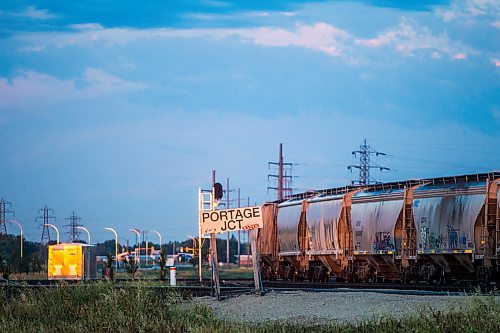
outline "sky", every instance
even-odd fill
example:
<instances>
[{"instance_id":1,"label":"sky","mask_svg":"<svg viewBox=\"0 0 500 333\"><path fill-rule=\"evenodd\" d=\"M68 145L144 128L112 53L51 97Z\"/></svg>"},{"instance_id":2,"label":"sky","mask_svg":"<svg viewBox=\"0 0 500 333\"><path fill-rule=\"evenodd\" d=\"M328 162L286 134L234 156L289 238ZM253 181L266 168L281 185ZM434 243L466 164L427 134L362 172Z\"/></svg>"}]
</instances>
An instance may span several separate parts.
<instances>
[{"instance_id":1,"label":"sky","mask_svg":"<svg viewBox=\"0 0 500 333\"><path fill-rule=\"evenodd\" d=\"M373 156L372 163L392 169L380 172L373 168L371 177L380 182L479 173L500 170L500 1L490 0L438 1L382 1L216 1L207 0L147 1L114 0L88 1L5 1L0 2L0 195L10 203L29 240L40 240L39 209L46 205L53 210L63 241L68 237L67 219L74 210L97 242L114 237L104 227L116 228L121 243L135 240L130 228L159 231L165 240L182 240L197 233L198 188L210 189L212 169L225 188L228 177L233 200L239 188L243 205L261 204L276 197L266 188L276 186L268 176L277 172L267 164L278 160L279 143L283 143L285 162L293 163L293 192L344 186L359 176L346 167L360 162L352 154L364 140L386 156ZM8 233L17 234L15 227L8 225ZM149 233L148 240L156 241L156 235Z\"/></svg>"}]
</instances>

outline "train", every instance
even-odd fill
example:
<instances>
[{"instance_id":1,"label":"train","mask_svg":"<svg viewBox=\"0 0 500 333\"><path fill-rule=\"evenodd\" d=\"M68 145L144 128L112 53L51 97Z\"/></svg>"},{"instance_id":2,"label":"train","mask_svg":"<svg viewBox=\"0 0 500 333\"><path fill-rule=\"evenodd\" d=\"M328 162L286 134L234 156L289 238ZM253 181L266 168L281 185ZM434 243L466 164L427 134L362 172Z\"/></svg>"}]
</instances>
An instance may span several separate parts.
<instances>
[{"instance_id":1,"label":"train","mask_svg":"<svg viewBox=\"0 0 500 333\"><path fill-rule=\"evenodd\" d=\"M441 284L467 281L491 284L500 282L500 172L484 173L373 184L364 186L353 185L306 192L292 195L281 201L269 202L262 206L264 227L259 230L258 243L259 260L262 278L266 280L336 282L391 282Z\"/></svg>"}]
</instances>

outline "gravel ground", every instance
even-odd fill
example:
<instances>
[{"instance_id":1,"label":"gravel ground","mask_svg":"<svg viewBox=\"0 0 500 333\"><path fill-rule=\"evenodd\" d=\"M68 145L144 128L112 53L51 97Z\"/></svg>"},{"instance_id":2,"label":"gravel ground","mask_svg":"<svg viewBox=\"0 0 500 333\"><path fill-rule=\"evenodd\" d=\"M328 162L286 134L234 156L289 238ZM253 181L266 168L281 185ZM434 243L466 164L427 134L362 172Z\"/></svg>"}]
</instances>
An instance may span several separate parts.
<instances>
[{"instance_id":1,"label":"gravel ground","mask_svg":"<svg viewBox=\"0 0 500 333\"><path fill-rule=\"evenodd\" d=\"M379 317L383 315L396 317L413 313L415 314L420 310L427 310L431 308L437 310L448 309L467 304L468 296L425 296L385 294L374 292L318 292L288 291L286 292L270 292L263 296L253 295L242 295L218 301L212 297L195 298L193 302L207 305L212 308L218 317L231 321L250 322L263 322L272 321L315 324L336 321L354 321Z\"/></svg>"}]
</instances>

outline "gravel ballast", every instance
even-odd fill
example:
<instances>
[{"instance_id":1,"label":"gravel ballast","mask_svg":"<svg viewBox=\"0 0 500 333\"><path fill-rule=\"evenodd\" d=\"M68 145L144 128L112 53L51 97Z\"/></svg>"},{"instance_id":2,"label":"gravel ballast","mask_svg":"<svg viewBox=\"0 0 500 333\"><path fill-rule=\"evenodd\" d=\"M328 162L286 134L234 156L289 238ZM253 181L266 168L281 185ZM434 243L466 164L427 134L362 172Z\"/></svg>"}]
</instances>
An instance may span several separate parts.
<instances>
[{"instance_id":1,"label":"gravel ballast","mask_svg":"<svg viewBox=\"0 0 500 333\"><path fill-rule=\"evenodd\" d=\"M409 295L389 294L374 292L326 292L282 291L280 292L270 292L263 296L249 294L232 297L219 301L212 297L195 298L193 302L206 305L212 309L219 318L231 321L260 323L272 321L315 324L332 322L355 321L376 318L383 316L399 317L411 314L417 314L420 310L425 311L448 310L459 307L461 305L466 306L470 296L451 296Z\"/></svg>"}]
</instances>

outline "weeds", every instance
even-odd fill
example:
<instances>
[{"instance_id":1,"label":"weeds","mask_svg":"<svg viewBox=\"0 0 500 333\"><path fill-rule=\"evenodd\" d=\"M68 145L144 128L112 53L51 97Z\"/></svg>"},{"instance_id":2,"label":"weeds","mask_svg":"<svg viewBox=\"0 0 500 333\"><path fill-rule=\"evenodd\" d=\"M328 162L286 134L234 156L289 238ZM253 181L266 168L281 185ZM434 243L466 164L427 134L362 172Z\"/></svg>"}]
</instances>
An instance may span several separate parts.
<instances>
[{"instance_id":1,"label":"weeds","mask_svg":"<svg viewBox=\"0 0 500 333\"><path fill-rule=\"evenodd\" d=\"M153 288L145 283L117 288L107 282L89 285L61 286L54 288L27 289L13 292L7 288L0 288L0 331L6 332L184 332L243 333L248 332L268 333L281 332L292 333L305 332L309 333L340 332L344 333L355 332L444 332L500 332L500 302L497 296L472 296L467 304L445 311L428 310L404 318L382 317L355 323L344 322L325 325L306 325L274 322L259 324L237 323L225 321L217 318L208 306L196 305L186 302L186 297L172 288Z\"/></svg>"}]
</instances>

